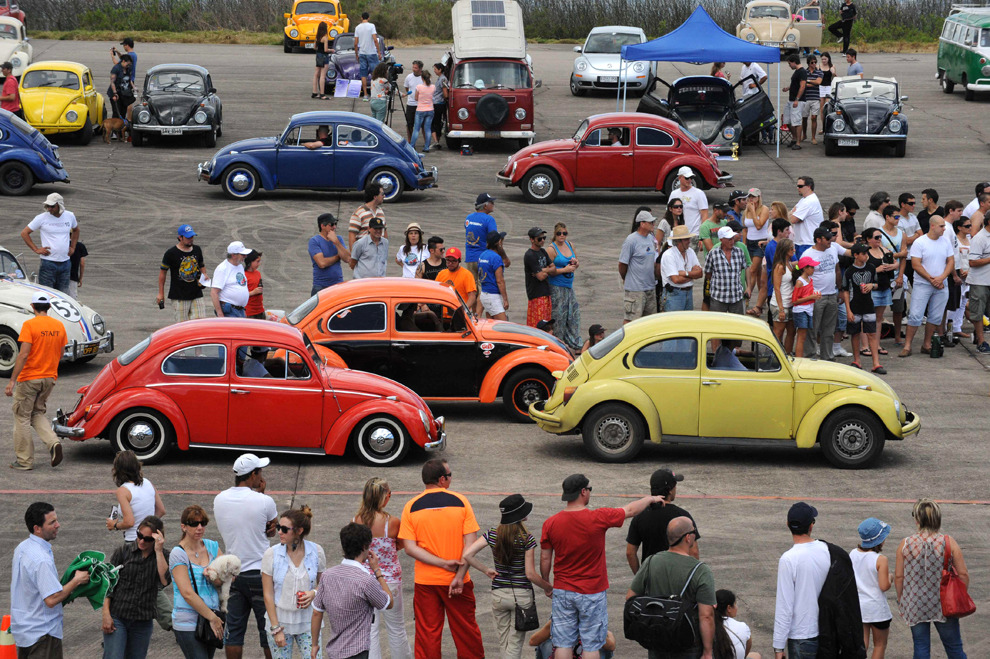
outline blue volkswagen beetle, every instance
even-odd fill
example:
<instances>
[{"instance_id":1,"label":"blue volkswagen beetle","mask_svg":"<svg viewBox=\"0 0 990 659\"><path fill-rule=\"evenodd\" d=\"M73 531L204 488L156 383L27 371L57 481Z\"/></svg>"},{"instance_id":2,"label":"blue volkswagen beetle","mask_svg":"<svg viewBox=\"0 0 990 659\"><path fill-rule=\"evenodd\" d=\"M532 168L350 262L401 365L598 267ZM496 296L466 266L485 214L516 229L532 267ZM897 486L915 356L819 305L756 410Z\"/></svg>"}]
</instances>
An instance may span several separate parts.
<instances>
[{"instance_id":1,"label":"blue volkswagen beetle","mask_svg":"<svg viewBox=\"0 0 990 659\"><path fill-rule=\"evenodd\" d=\"M69 182L68 176L58 155L58 147L55 146L35 128L8 111L0 109L0 194L15 195L26 195L35 183Z\"/></svg>"},{"instance_id":2,"label":"blue volkswagen beetle","mask_svg":"<svg viewBox=\"0 0 990 659\"><path fill-rule=\"evenodd\" d=\"M318 111L293 115L281 136L243 140L226 146L210 160L198 166L199 178L211 184L220 185L228 198L242 200L252 199L259 190L292 189L326 190L331 191L362 190L372 179L382 184L386 200L397 200L406 189L418 190L435 187L438 181L437 167L426 169L422 159L401 135L382 123L366 115L350 112Z\"/></svg>"}]
</instances>

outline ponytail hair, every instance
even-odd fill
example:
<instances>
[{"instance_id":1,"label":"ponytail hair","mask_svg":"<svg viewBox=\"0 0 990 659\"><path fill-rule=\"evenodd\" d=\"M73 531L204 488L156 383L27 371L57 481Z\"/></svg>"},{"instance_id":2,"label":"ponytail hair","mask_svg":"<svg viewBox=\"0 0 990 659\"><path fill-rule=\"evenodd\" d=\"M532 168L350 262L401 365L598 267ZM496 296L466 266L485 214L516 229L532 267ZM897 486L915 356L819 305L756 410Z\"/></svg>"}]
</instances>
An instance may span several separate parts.
<instances>
[{"instance_id":1,"label":"ponytail hair","mask_svg":"<svg viewBox=\"0 0 990 659\"><path fill-rule=\"evenodd\" d=\"M286 518L292 522L293 527L300 530L300 539L308 535L311 529L313 514L309 506L304 504L298 508L286 510L280 516L280 518Z\"/></svg>"},{"instance_id":2,"label":"ponytail hair","mask_svg":"<svg viewBox=\"0 0 990 659\"><path fill-rule=\"evenodd\" d=\"M715 623L715 632L713 642L713 658L718 659L735 659L735 648L723 621L727 616L727 608L735 604L736 598L732 591L721 589L716 592Z\"/></svg>"}]
</instances>

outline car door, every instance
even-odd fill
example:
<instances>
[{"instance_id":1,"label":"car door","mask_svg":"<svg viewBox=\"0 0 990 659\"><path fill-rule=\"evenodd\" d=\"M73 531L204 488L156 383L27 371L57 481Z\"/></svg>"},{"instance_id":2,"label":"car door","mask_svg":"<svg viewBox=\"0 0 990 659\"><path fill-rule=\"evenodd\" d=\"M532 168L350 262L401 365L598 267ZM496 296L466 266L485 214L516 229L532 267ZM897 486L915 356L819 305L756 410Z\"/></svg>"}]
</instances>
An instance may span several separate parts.
<instances>
[{"instance_id":1,"label":"car door","mask_svg":"<svg viewBox=\"0 0 990 659\"><path fill-rule=\"evenodd\" d=\"M699 419L699 436L712 438L731 437L776 439L785 440L793 436L793 408L794 382L778 345L741 336L735 337L722 334L706 333L704 337L706 352L702 365L699 407L703 411ZM720 346L725 353L719 353Z\"/></svg>"},{"instance_id":2,"label":"car door","mask_svg":"<svg viewBox=\"0 0 990 659\"><path fill-rule=\"evenodd\" d=\"M391 348L392 378L410 388L424 398L476 399L481 388L477 372L479 359L484 351L477 337L472 323L464 319L463 311L431 300L411 298L394 298L391 316L393 322Z\"/></svg>"},{"instance_id":3,"label":"car door","mask_svg":"<svg viewBox=\"0 0 990 659\"><path fill-rule=\"evenodd\" d=\"M659 174L670 159L678 154L677 146L674 137L664 130L655 127L639 126L635 130L633 186L637 188L654 188L663 183L659 178Z\"/></svg>"},{"instance_id":4,"label":"car door","mask_svg":"<svg viewBox=\"0 0 990 659\"><path fill-rule=\"evenodd\" d=\"M227 428L227 445L296 448L314 448L321 444L322 417L324 390L319 368L312 363L308 356L282 346L260 346L252 344L238 343L233 353ZM258 349L267 349L261 358Z\"/></svg>"},{"instance_id":5,"label":"car door","mask_svg":"<svg viewBox=\"0 0 990 659\"><path fill-rule=\"evenodd\" d=\"M88 69L84 69L82 79L82 91L85 105L87 106L90 123L97 124L101 121L101 110L99 100L99 96L94 87L91 71Z\"/></svg>"},{"instance_id":6,"label":"car door","mask_svg":"<svg viewBox=\"0 0 990 659\"><path fill-rule=\"evenodd\" d=\"M150 385L173 400L183 412L189 429L189 442L195 444L224 444L227 433L229 381L228 354L230 346L223 342L206 342L178 349L166 356L161 365L161 370L164 376L162 382Z\"/></svg>"},{"instance_id":7,"label":"car door","mask_svg":"<svg viewBox=\"0 0 990 659\"><path fill-rule=\"evenodd\" d=\"M645 342L628 351L619 358L628 375L621 379L636 386L650 397L659 415L662 435L693 436L698 435L699 411L699 388L698 337L691 335L671 335Z\"/></svg>"},{"instance_id":8,"label":"car door","mask_svg":"<svg viewBox=\"0 0 990 659\"><path fill-rule=\"evenodd\" d=\"M801 16L801 20L794 23L795 27L800 33L800 44L802 48L817 48L821 46L822 40L822 36L823 20L820 6L816 5L806 5L798 10L798 15Z\"/></svg>"},{"instance_id":9,"label":"car door","mask_svg":"<svg viewBox=\"0 0 990 659\"><path fill-rule=\"evenodd\" d=\"M761 87L755 92L737 99L735 103L735 111L742 127L744 137L748 137L775 123L775 114L772 102L763 89Z\"/></svg>"},{"instance_id":10,"label":"car door","mask_svg":"<svg viewBox=\"0 0 990 659\"><path fill-rule=\"evenodd\" d=\"M603 126L589 133L577 151L577 165L576 188L627 188L633 178L633 151L629 126ZM623 132L622 139L616 147L609 142L608 128L620 128Z\"/></svg>"},{"instance_id":11,"label":"car door","mask_svg":"<svg viewBox=\"0 0 990 659\"><path fill-rule=\"evenodd\" d=\"M362 186L363 181L359 178L365 165L369 160L380 157L384 154L379 137L368 129L343 123L336 126L335 137L335 168L334 187L345 189L356 189Z\"/></svg>"},{"instance_id":12,"label":"car door","mask_svg":"<svg viewBox=\"0 0 990 659\"><path fill-rule=\"evenodd\" d=\"M286 133L278 149L276 164L276 185L280 188L296 188L317 189L333 187L334 173L333 125L323 124L304 124L295 126ZM331 133L323 142L323 146L315 149L309 149L304 144L317 141L318 131L321 126L328 127Z\"/></svg>"},{"instance_id":13,"label":"car door","mask_svg":"<svg viewBox=\"0 0 990 659\"><path fill-rule=\"evenodd\" d=\"M316 324L315 342L327 347L336 352L351 369L365 371L392 378L390 340L386 322L387 310L385 301L363 301L349 305L330 314L317 319Z\"/></svg>"}]
</instances>

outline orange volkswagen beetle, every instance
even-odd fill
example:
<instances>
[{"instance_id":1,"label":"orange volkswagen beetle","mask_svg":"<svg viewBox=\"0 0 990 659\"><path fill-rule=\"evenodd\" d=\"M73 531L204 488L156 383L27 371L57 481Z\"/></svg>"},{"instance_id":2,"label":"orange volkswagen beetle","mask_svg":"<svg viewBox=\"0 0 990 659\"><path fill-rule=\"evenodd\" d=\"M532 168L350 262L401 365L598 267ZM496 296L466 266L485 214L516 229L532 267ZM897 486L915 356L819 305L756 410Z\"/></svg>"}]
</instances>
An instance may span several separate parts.
<instances>
[{"instance_id":1,"label":"orange volkswagen beetle","mask_svg":"<svg viewBox=\"0 0 990 659\"><path fill-rule=\"evenodd\" d=\"M508 416L517 421L529 421L529 404L548 398L554 384L553 372L566 370L572 359L565 345L549 333L527 326L500 320L476 320L471 314L455 289L432 281L406 278L379 278L348 281L320 291L286 316L285 321L303 331L318 346L335 352L350 368L379 374L405 385L427 400L494 402L500 396Z\"/></svg>"}]
</instances>

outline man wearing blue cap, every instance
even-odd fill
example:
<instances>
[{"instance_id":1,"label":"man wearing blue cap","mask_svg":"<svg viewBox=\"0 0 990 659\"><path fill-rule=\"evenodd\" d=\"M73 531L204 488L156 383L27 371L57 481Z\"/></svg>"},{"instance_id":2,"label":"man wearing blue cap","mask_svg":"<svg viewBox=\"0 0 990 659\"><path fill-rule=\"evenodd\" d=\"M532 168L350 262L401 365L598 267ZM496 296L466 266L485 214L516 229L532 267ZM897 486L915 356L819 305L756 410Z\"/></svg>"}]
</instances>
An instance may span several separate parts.
<instances>
[{"instance_id":1,"label":"man wearing blue cap","mask_svg":"<svg viewBox=\"0 0 990 659\"><path fill-rule=\"evenodd\" d=\"M165 293L164 289L166 273L170 273L170 287L168 297L172 302L176 322L207 317L200 277L206 275L205 264L201 248L194 243L195 232L189 224L182 224L177 231L177 243L165 252L161 263L158 281L158 293L156 301L160 308L164 308Z\"/></svg>"}]
</instances>

